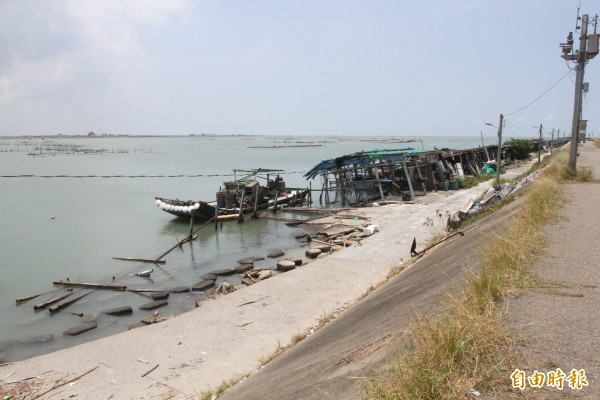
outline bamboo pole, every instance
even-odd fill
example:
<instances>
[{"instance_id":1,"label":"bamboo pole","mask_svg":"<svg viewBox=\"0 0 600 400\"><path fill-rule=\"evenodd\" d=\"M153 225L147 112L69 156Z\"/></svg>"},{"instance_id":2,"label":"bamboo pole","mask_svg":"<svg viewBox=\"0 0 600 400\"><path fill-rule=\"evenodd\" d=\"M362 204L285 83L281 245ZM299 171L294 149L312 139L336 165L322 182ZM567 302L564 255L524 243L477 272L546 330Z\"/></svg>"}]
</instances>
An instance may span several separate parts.
<instances>
[{"instance_id":1,"label":"bamboo pole","mask_svg":"<svg viewBox=\"0 0 600 400\"><path fill-rule=\"evenodd\" d=\"M82 298L90 294L93 291L89 291L77 297L66 301L62 303L50 307L49 310L50 313L54 313L63 309L78 301Z\"/></svg>"},{"instance_id":2,"label":"bamboo pole","mask_svg":"<svg viewBox=\"0 0 600 400\"><path fill-rule=\"evenodd\" d=\"M180 242L178 242L178 243L160 256L156 258L156 261L160 261L161 259L172 251L176 248L180 246ZM214 217L207 221L193 232L192 231L192 235L196 233L205 226L209 224L212 220L216 220L216 218ZM190 235L187 236L190 237Z\"/></svg>"},{"instance_id":3,"label":"bamboo pole","mask_svg":"<svg viewBox=\"0 0 600 400\"><path fill-rule=\"evenodd\" d=\"M65 281L61 280L62 281L54 281L53 284L56 285L66 286L81 287L95 289L101 289L119 291L124 291L127 287L123 285L99 284L92 283L76 282Z\"/></svg>"},{"instance_id":4,"label":"bamboo pole","mask_svg":"<svg viewBox=\"0 0 600 400\"><path fill-rule=\"evenodd\" d=\"M30 296L22 297L18 298L15 300L17 305L27 301L43 295L49 294L56 291L56 289L40 294L38 294Z\"/></svg>"},{"instance_id":5,"label":"bamboo pole","mask_svg":"<svg viewBox=\"0 0 600 400\"><path fill-rule=\"evenodd\" d=\"M164 264L167 262L163 260L157 260L140 258L122 257L114 257L112 258L118 260L131 261L149 263L153 263Z\"/></svg>"},{"instance_id":6,"label":"bamboo pole","mask_svg":"<svg viewBox=\"0 0 600 400\"><path fill-rule=\"evenodd\" d=\"M72 295L74 293L70 292L72 293L65 294L56 298L54 298L38 304L34 306L34 310L37 310L45 308L68 297Z\"/></svg>"},{"instance_id":7,"label":"bamboo pole","mask_svg":"<svg viewBox=\"0 0 600 400\"><path fill-rule=\"evenodd\" d=\"M128 292L139 293L157 293L162 292L165 290L157 289L149 289L127 288L124 290Z\"/></svg>"},{"instance_id":8,"label":"bamboo pole","mask_svg":"<svg viewBox=\"0 0 600 400\"><path fill-rule=\"evenodd\" d=\"M190 223L190 231L189 236L191 236L193 231L193 226L195 215L195 208L194 211L191 212Z\"/></svg>"}]
</instances>

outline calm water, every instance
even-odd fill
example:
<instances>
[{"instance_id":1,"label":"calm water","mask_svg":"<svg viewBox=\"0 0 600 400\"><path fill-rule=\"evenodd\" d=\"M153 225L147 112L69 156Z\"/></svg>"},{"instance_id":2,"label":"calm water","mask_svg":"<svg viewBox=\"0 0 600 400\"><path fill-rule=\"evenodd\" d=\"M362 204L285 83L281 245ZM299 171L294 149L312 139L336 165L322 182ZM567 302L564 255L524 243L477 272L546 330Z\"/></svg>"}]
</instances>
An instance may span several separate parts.
<instances>
[{"instance_id":1,"label":"calm water","mask_svg":"<svg viewBox=\"0 0 600 400\"><path fill-rule=\"evenodd\" d=\"M0 177L0 314L0 361L15 361L123 331L149 314L136 308L152 300L141 294L95 291L67 310L99 315L97 328L76 337L61 335L64 330L81 322L80 317L65 313L50 315L47 310L35 312L32 306L50 298L53 294L40 296L20 306L15 305L15 298L48 292L54 288L51 282L69 277L71 281L108 283L117 276L117 283L132 287L162 289L178 286L190 286L199 281L202 274L215 269L235 267L237 259L252 255L265 256L270 249L284 248L288 255L302 254L293 236L304 228L292 228L275 221L245 219L246 223L227 222L219 232L208 226L199 232L199 239L169 254L163 266L117 261L113 257L155 258L189 233L189 222L178 220L154 206L154 196L176 197L182 199L213 200L217 189L224 181L233 179L232 169L257 168L284 169L287 186L309 187L302 175L322 159L378 148L433 147L466 148L477 147L481 142L479 137L430 137L407 144L390 142L394 138L344 137L304 137L228 136L224 137L89 138L52 140L66 145L81 145L106 152L99 154L64 154L37 156L28 155L41 140L24 141L20 139L0 138L0 176L31 175L36 177ZM177 314L194 308L196 294L171 294L168 307L159 309L161 314ZM100 314L103 309L130 304L135 311L131 317L113 317ZM54 340L41 344L21 344L16 341L28 335L54 334ZM296 145L296 142L312 142L322 147L264 148L260 146ZM140 278L131 274L149 268L155 268L151 278ZM264 260L255 265L274 267L274 260ZM2 341L12 341L13 345L2 351ZM146 177L150 176L203 175L192 177ZM60 175L98 176L94 177L57 177ZM321 182L313 182L313 188L320 187ZM494 138L486 138L486 144L491 144ZM107 177L123 174L130 177Z\"/></svg>"}]
</instances>

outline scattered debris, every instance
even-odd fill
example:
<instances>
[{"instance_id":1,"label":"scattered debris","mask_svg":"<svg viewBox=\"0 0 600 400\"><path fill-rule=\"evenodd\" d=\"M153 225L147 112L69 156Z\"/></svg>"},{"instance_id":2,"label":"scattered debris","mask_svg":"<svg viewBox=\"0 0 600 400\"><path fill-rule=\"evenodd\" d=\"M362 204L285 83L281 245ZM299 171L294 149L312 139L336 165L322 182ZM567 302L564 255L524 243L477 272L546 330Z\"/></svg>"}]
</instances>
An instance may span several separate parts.
<instances>
[{"instance_id":1,"label":"scattered debris","mask_svg":"<svg viewBox=\"0 0 600 400\"><path fill-rule=\"evenodd\" d=\"M142 375L141 376L142 378L146 376L155 370L159 367L159 364L156 364L155 366Z\"/></svg>"},{"instance_id":2,"label":"scattered debris","mask_svg":"<svg viewBox=\"0 0 600 400\"><path fill-rule=\"evenodd\" d=\"M142 271L135 274L136 275L139 277L150 277L154 270L152 269L149 269Z\"/></svg>"},{"instance_id":3,"label":"scattered debris","mask_svg":"<svg viewBox=\"0 0 600 400\"><path fill-rule=\"evenodd\" d=\"M149 325L165 321L173 318L173 316L171 315L162 315L157 311L155 311L152 316L149 316L141 320L141 322L147 325Z\"/></svg>"},{"instance_id":4,"label":"scattered debris","mask_svg":"<svg viewBox=\"0 0 600 400\"><path fill-rule=\"evenodd\" d=\"M227 282L222 282L214 289L211 295L212 298L216 298L220 295L228 294L229 293L236 290L234 286L231 284Z\"/></svg>"}]
</instances>

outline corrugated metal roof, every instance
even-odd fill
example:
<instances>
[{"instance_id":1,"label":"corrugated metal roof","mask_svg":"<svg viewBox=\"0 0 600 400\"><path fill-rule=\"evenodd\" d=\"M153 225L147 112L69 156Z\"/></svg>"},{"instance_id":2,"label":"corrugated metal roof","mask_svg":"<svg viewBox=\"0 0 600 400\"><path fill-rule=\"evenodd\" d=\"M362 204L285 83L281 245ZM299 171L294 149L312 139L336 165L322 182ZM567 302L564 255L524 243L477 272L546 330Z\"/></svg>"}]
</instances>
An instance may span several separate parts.
<instances>
[{"instance_id":1,"label":"corrugated metal roof","mask_svg":"<svg viewBox=\"0 0 600 400\"><path fill-rule=\"evenodd\" d=\"M375 161L386 162L395 162L404 161L407 155L411 155L430 152L411 148L405 148L403 149L377 149L369 151L365 151L330 159L323 160L304 175L305 179L314 179L316 176L324 171L329 171L344 167L344 166L359 165L363 165L367 166L375 163Z\"/></svg>"}]
</instances>

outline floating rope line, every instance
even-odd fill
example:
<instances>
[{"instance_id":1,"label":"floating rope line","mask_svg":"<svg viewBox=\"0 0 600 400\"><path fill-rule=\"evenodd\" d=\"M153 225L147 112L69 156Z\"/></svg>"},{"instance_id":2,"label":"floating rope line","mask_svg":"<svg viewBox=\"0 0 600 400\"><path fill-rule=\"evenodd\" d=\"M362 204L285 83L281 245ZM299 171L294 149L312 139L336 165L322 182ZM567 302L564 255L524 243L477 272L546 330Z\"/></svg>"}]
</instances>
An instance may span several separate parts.
<instances>
[{"instance_id":1,"label":"floating rope line","mask_svg":"<svg viewBox=\"0 0 600 400\"><path fill-rule=\"evenodd\" d=\"M102 179L111 178L186 178L209 177L231 177L234 175L228 174L207 174L187 175L183 174L177 175L61 175L41 175L23 174L21 175L0 175L0 178L42 178L46 179L57 178L74 178L78 179L87 178L104 178ZM300 171L296 172L286 172L285 175L296 174L304 174L306 171Z\"/></svg>"}]
</instances>

